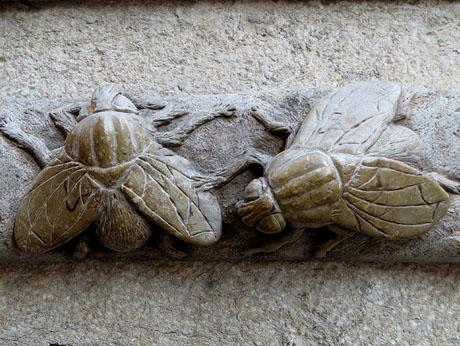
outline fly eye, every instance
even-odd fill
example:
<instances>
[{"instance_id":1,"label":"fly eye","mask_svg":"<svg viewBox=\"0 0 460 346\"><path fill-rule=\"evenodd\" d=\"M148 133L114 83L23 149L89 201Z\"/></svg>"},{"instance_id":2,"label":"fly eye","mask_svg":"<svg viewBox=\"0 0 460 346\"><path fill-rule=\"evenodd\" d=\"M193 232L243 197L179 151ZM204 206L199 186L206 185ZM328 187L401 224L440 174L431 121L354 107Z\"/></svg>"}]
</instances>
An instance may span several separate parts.
<instances>
[{"instance_id":1,"label":"fly eye","mask_svg":"<svg viewBox=\"0 0 460 346\"><path fill-rule=\"evenodd\" d=\"M92 100L91 103L88 104L79 109L78 115L76 119L77 123L81 121L93 113L94 113L96 104L94 100Z\"/></svg>"},{"instance_id":2,"label":"fly eye","mask_svg":"<svg viewBox=\"0 0 460 346\"><path fill-rule=\"evenodd\" d=\"M259 195L246 195L244 201L245 202L250 202L254 201L260 197Z\"/></svg>"},{"instance_id":3,"label":"fly eye","mask_svg":"<svg viewBox=\"0 0 460 346\"><path fill-rule=\"evenodd\" d=\"M133 103L126 97L121 94L118 94L112 101L112 109L117 111L131 113L137 113L137 109Z\"/></svg>"},{"instance_id":4,"label":"fly eye","mask_svg":"<svg viewBox=\"0 0 460 346\"><path fill-rule=\"evenodd\" d=\"M259 179L255 179L249 183L250 184L246 187L244 195L246 197L244 198L245 202L250 202L256 200L262 196L264 194L265 190L263 182L259 177Z\"/></svg>"},{"instance_id":5,"label":"fly eye","mask_svg":"<svg viewBox=\"0 0 460 346\"><path fill-rule=\"evenodd\" d=\"M249 202L254 201L261 197L262 193L263 195L263 191L260 187L260 186L249 185L245 192L244 199L245 202Z\"/></svg>"}]
</instances>

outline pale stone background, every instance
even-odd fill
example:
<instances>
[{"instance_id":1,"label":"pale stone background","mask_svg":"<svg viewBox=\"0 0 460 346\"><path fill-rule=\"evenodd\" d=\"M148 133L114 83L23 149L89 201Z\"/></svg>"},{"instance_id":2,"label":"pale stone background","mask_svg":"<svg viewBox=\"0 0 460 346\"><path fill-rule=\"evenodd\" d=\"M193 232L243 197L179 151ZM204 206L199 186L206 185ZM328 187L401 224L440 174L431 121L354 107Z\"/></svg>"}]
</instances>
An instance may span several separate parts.
<instances>
[{"instance_id":1,"label":"pale stone background","mask_svg":"<svg viewBox=\"0 0 460 346\"><path fill-rule=\"evenodd\" d=\"M460 3L436 1L382 2L363 3L353 2L256 2L166 2L91 1L86 3L56 2L0 5L0 95L19 97L88 97L97 84L109 81L120 82L134 95L169 95L236 92L323 85L334 86L365 79L393 79L406 86L445 90L460 90ZM378 264L262 262L230 263L117 262L83 261L42 266L1 266L0 271L0 343L6 345L165 345L336 345L458 345L460 341L460 267L452 265Z\"/></svg>"}]
</instances>

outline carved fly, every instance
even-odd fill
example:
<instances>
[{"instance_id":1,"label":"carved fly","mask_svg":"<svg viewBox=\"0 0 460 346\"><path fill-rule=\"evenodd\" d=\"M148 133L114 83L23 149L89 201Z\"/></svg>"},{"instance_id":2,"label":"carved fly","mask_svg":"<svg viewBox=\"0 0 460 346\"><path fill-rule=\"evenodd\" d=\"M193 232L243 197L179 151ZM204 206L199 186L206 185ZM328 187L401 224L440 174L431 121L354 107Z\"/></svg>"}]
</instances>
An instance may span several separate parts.
<instances>
[{"instance_id":1,"label":"carved fly","mask_svg":"<svg viewBox=\"0 0 460 346\"><path fill-rule=\"evenodd\" d=\"M416 162L422 147L418 136L408 128L393 123L401 94L400 85L388 82L360 82L343 87L318 102L311 110L296 133L291 133L284 151L272 158L252 149L244 159L220 173L216 178L223 182L236 175L254 162L264 166L264 176L254 180L246 187L244 200L238 203L238 213L244 224L265 233L279 233L287 226L295 230L278 243L251 250L247 254L273 251L285 244L297 240L306 228L328 227L339 236L321 246L317 256L323 256L335 246L357 232L388 239L405 239L418 236L430 230L447 212L450 198L436 180L453 191L459 191L458 186L444 178L434 179L437 175L427 175L403 162L412 163ZM290 132L288 128L255 110L252 114L270 131Z\"/></svg>"},{"instance_id":2,"label":"carved fly","mask_svg":"<svg viewBox=\"0 0 460 346\"><path fill-rule=\"evenodd\" d=\"M1 126L1 131L8 137L33 154L43 169L22 199L17 213L14 234L17 245L23 250L33 252L44 252L58 247L81 233L93 222L96 226L96 234L102 245L117 251L130 251L143 245L152 234L152 223L181 239L197 245L211 245L220 238L222 226L221 211L216 197L212 193L196 187L206 179L190 161L163 147L160 143L178 145L195 128L217 117L227 117L233 114L234 109L227 107L194 118L186 124L186 128L152 135L143 123L134 104L124 96L116 85L102 85L94 92L90 104L80 110L77 120L67 110L51 114L55 124L67 134L64 147L51 153L39 139L27 135L14 125L6 123ZM186 112L172 112L153 122L155 126L165 125L175 118L185 116Z\"/></svg>"}]
</instances>

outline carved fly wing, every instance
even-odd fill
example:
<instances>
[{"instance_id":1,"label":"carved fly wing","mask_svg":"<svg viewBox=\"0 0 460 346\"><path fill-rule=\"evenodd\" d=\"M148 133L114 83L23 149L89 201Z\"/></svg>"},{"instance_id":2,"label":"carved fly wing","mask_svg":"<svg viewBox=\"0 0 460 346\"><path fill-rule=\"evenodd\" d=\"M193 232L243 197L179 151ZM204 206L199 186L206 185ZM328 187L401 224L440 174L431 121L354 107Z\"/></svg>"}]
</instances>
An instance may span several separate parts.
<instances>
[{"instance_id":1,"label":"carved fly wing","mask_svg":"<svg viewBox=\"0 0 460 346\"><path fill-rule=\"evenodd\" d=\"M128 176L120 188L143 214L160 227L181 239L199 245L209 245L217 241L221 234L221 212L216 197L209 192L199 191L194 185L197 181L193 178L198 174L189 161L166 149L160 147L154 142L147 151L137 159Z\"/></svg>"},{"instance_id":2,"label":"carved fly wing","mask_svg":"<svg viewBox=\"0 0 460 346\"><path fill-rule=\"evenodd\" d=\"M319 101L311 110L300 127L290 148L317 148L332 152L340 152L354 154L364 154L378 139L388 124L394 118L401 92L399 84L388 82L358 82L340 88L332 94Z\"/></svg>"},{"instance_id":3,"label":"carved fly wing","mask_svg":"<svg viewBox=\"0 0 460 346\"><path fill-rule=\"evenodd\" d=\"M56 158L39 173L32 186L21 201L18 211L14 230L14 234L17 245L23 250L33 252L42 252L50 250L66 242L86 229L96 216L102 191L88 176L85 168L74 162L64 162Z\"/></svg>"},{"instance_id":4,"label":"carved fly wing","mask_svg":"<svg viewBox=\"0 0 460 346\"><path fill-rule=\"evenodd\" d=\"M418 135L407 127L390 124L383 132L375 144L369 149L369 153L373 156L381 156L401 161L416 166L420 166L423 158L423 145Z\"/></svg>"},{"instance_id":5,"label":"carved fly wing","mask_svg":"<svg viewBox=\"0 0 460 346\"><path fill-rule=\"evenodd\" d=\"M333 221L339 225L374 236L395 239L411 238L426 232L434 226L447 211L449 206L449 198L446 192L434 181L417 170L397 161L384 158L365 158L357 167L349 181L344 186L343 198L337 212L333 214Z\"/></svg>"}]
</instances>

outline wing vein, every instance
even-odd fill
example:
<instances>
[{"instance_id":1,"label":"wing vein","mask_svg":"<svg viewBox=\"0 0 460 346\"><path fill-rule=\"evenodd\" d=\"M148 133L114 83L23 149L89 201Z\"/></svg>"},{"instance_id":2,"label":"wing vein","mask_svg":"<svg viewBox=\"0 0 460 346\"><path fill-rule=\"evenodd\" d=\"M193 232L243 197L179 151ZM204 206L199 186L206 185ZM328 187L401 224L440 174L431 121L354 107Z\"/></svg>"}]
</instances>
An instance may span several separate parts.
<instances>
[{"instance_id":1,"label":"wing vein","mask_svg":"<svg viewBox=\"0 0 460 346\"><path fill-rule=\"evenodd\" d=\"M383 113L379 113L377 114L373 114L367 118L362 120L360 123L354 125L344 132L334 143L331 147L331 151L333 151L337 149L336 147L341 144L342 139L350 133L350 132L363 125L370 121L374 120L374 117L381 115ZM375 128L369 135L365 140L360 143L361 145L371 138L380 128Z\"/></svg>"},{"instance_id":2,"label":"wing vein","mask_svg":"<svg viewBox=\"0 0 460 346\"><path fill-rule=\"evenodd\" d=\"M73 224L69 227L68 227L67 231L61 233L51 244L51 246L57 242L58 242L60 238L64 236L72 230L72 229L77 223L80 219L83 214L86 210L86 205L82 207L80 212L78 216L76 218ZM90 194L90 195L87 200L90 201L95 194L99 192L96 190Z\"/></svg>"},{"instance_id":3,"label":"wing vein","mask_svg":"<svg viewBox=\"0 0 460 346\"><path fill-rule=\"evenodd\" d=\"M426 205L431 205L431 203L430 203L425 199L421 188L421 184L418 184L418 188L420 195L421 199L425 202L423 203L426 203Z\"/></svg>"},{"instance_id":4,"label":"wing vein","mask_svg":"<svg viewBox=\"0 0 460 346\"><path fill-rule=\"evenodd\" d=\"M123 187L137 197L138 202L142 204L144 208L148 210L157 218L163 222L176 232L176 234L180 236L180 232L171 224L154 211L153 209L148 206L140 196L139 194L138 194L132 189L126 186Z\"/></svg>"},{"instance_id":5,"label":"wing vein","mask_svg":"<svg viewBox=\"0 0 460 346\"><path fill-rule=\"evenodd\" d=\"M388 192L399 191L403 191L412 187L415 187L420 185L420 183L415 184L409 185L408 185L404 187L396 188L391 188L385 187L385 189L379 190L364 190L357 187L355 187L347 186L347 189L352 190L359 191L364 193L373 192L371 191L382 192Z\"/></svg>"},{"instance_id":6,"label":"wing vein","mask_svg":"<svg viewBox=\"0 0 460 346\"><path fill-rule=\"evenodd\" d=\"M167 167L168 171L171 172L171 168L169 167L169 163L162 160L161 159L161 158L155 155L149 153L145 153L138 157L142 160L145 161L145 158L143 157L149 158L155 161L157 161L163 164ZM173 170L177 171L183 175L187 178L193 180L193 177L183 172L179 172L179 171L175 169Z\"/></svg>"},{"instance_id":7,"label":"wing vein","mask_svg":"<svg viewBox=\"0 0 460 346\"><path fill-rule=\"evenodd\" d=\"M31 224L30 226L32 227L35 226L36 223L39 217L44 211L46 207L49 200L54 193L55 192L61 187L62 182L57 185L57 187L50 193L49 193L43 204L40 208L36 215L34 220ZM80 170L84 170L82 167ZM42 184L38 185L40 186L44 185ZM76 171L71 174L78 172ZM62 172L58 173L61 174ZM35 188L34 191L36 190ZM30 198L29 201L30 203Z\"/></svg>"},{"instance_id":8,"label":"wing vein","mask_svg":"<svg viewBox=\"0 0 460 346\"><path fill-rule=\"evenodd\" d=\"M187 233L188 235L187 226L184 221L184 220L179 211L179 209L175 201L171 198L171 194L167 192L167 187L163 182L157 181L155 180L165 193L167 196L169 200L171 205L174 209L175 213L180 216L180 221L182 225ZM148 162L144 160L142 161L151 168L151 169L160 173L162 178L167 180L172 184L175 186L190 199L182 190L167 177L164 175L154 167Z\"/></svg>"},{"instance_id":9,"label":"wing vein","mask_svg":"<svg viewBox=\"0 0 460 346\"><path fill-rule=\"evenodd\" d=\"M402 226L427 226L432 224L430 223L424 223L410 224L406 224L392 221L386 220L380 220L381 219L380 218L369 213L355 205L351 203L348 205L353 209L360 214L364 214L370 217L371 218L377 219L381 221L384 222L395 225Z\"/></svg>"},{"instance_id":10,"label":"wing vein","mask_svg":"<svg viewBox=\"0 0 460 346\"><path fill-rule=\"evenodd\" d=\"M76 168L77 170L78 168L74 166L76 165L73 166L65 170L59 172L55 175L52 176L48 178L42 182L32 190L27 193L24 197L28 195L36 190L41 187L49 181L55 178L56 178L57 175L60 175L68 171ZM48 168L54 168L54 166L50 167ZM79 168L82 169L84 168Z\"/></svg>"},{"instance_id":11,"label":"wing vein","mask_svg":"<svg viewBox=\"0 0 460 346\"><path fill-rule=\"evenodd\" d=\"M357 199L358 199L366 203L369 203L377 206L388 207L407 208L426 206L431 207L434 203L429 204L425 201L426 202L422 204L402 205L391 205L380 203L378 203L373 201L367 200L353 193L354 188L349 188L348 193ZM386 192L384 191L377 191L380 192Z\"/></svg>"},{"instance_id":12,"label":"wing vein","mask_svg":"<svg viewBox=\"0 0 460 346\"><path fill-rule=\"evenodd\" d=\"M209 226L212 230L212 228L210 224L208 219L204 216L199 207L193 200L187 192L183 190L180 186L172 182L171 179L163 174L161 175L163 176L169 181L180 191L184 194L187 198L196 208L200 213L206 220L208 228ZM148 161L145 160L141 160L150 166L151 168L155 170L161 174L161 172L150 164ZM166 164L165 164L169 171L171 172L171 168ZM182 173L178 171L181 175ZM173 167L174 170L177 171ZM186 176L185 173L184 176Z\"/></svg>"},{"instance_id":13,"label":"wing vein","mask_svg":"<svg viewBox=\"0 0 460 346\"><path fill-rule=\"evenodd\" d=\"M62 202L62 203L54 220L53 223L51 223L49 224L53 226L53 232L56 225L56 223L61 213L64 206L68 199L70 194L78 183L80 182L82 178L86 176L86 172L80 176L76 181L69 189L66 196ZM71 174L67 179L70 179L70 177L80 171L76 171L72 173Z\"/></svg>"}]
</instances>

